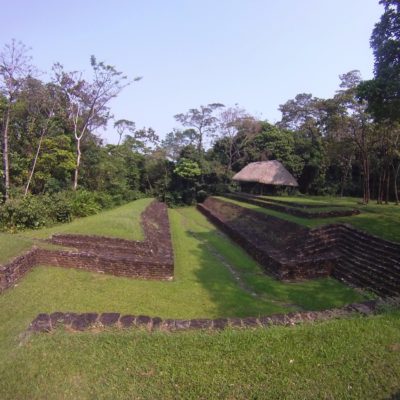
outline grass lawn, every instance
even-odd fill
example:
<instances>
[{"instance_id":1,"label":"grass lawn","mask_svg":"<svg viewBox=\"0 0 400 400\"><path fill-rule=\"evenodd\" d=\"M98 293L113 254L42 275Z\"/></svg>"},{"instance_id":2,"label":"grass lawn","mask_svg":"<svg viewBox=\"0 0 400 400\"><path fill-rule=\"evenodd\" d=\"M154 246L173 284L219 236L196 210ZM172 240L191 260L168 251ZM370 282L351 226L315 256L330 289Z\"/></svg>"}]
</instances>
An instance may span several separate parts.
<instances>
[{"instance_id":1,"label":"grass lawn","mask_svg":"<svg viewBox=\"0 0 400 400\"><path fill-rule=\"evenodd\" d=\"M16 256L32 247L33 241L20 235L15 235L0 233L0 264L3 263Z\"/></svg>"},{"instance_id":2,"label":"grass lawn","mask_svg":"<svg viewBox=\"0 0 400 400\"><path fill-rule=\"evenodd\" d=\"M105 211L99 214L83 218L76 219L72 222L67 224L62 224L38 230L23 231L17 234L12 234L0 233L0 263L4 263L9 260L17 256L34 245L45 247L55 247L41 242L38 240L47 238L56 233L96 235L114 237L132 240L143 240L143 233L140 224L140 214L153 199L141 199L111 210Z\"/></svg>"},{"instance_id":3,"label":"grass lawn","mask_svg":"<svg viewBox=\"0 0 400 400\"><path fill-rule=\"evenodd\" d=\"M289 328L276 327L268 330L261 329L241 331L228 330L220 333L191 332L170 334L164 333L149 334L139 331L67 334L61 330L52 335L43 334L28 338L13 346L13 352L0 363L0 399L11 399L280 399L389 399L400 391L400 313L388 313L368 318L355 318Z\"/></svg>"},{"instance_id":4,"label":"grass lawn","mask_svg":"<svg viewBox=\"0 0 400 400\"><path fill-rule=\"evenodd\" d=\"M43 229L27 231L22 234L24 237L41 239L46 238L56 233L95 235L121 238L131 240L143 240L143 233L140 226L140 214L153 199L148 198L138 200L116 208L111 210L105 211L99 214L83 218L79 218L68 224L62 224Z\"/></svg>"},{"instance_id":5,"label":"grass lawn","mask_svg":"<svg viewBox=\"0 0 400 400\"><path fill-rule=\"evenodd\" d=\"M229 330L220 333L184 332L175 334L158 332L150 334L140 331L108 331L96 334L86 333L69 334L60 329L52 335L43 334L26 336L24 332L29 323L39 312L66 311L106 311L176 318L251 316L301 309L318 309L337 306L362 299L361 295L330 278L294 284L284 284L266 276L257 264L243 251L221 234L194 207L169 211L175 258L175 279L171 282L142 281L103 275L84 271L38 266L13 288L0 295L0 399L111 399L240 398L294 399L303 398L383 399L400 390L400 316L398 312L389 312L369 318L354 318L289 328L258 329L245 331ZM140 238L141 233L137 218L149 200L140 200L111 211L61 226L64 232L80 232L107 235L107 224L112 223L112 234L121 237ZM21 234L32 239L61 231L54 228ZM17 235L0 235L0 247L6 246ZM90 219L91 230L84 221Z\"/></svg>"},{"instance_id":6,"label":"grass lawn","mask_svg":"<svg viewBox=\"0 0 400 400\"><path fill-rule=\"evenodd\" d=\"M266 209L262 207L231 199L220 197L221 199L270 215L306 226L311 228L326 224L339 222L348 223L359 229L391 241L400 242L400 207L393 204L387 205L377 205L372 202L368 205L364 205L358 204L359 199L353 198L340 198L324 196L313 196L289 197L283 196L274 198L278 199L308 204L328 204L333 206L340 205L359 209L362 214L345 217L310 219L293 216L282 212Z\"/></svg>"}]
</instances>

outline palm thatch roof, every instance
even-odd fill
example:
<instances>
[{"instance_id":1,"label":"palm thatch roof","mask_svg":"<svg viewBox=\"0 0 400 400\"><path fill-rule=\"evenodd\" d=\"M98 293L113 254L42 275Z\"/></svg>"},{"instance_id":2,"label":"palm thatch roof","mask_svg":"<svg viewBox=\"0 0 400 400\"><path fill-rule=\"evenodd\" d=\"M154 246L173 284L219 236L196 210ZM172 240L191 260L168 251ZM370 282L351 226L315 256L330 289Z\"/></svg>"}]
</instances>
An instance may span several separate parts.
<instances>
[{"instance_id":1,"label":"palm thatch roof","mask_svg":"<svg viewBox=\"0 0 400 400\"><path fill-rule=\"evenodd\" d=\"M297 187L298 185L296 180L285 168L279 161L275 160L270 161L252 162L246 166L234 176L232 180L244 182L256 182L271 185L280 185Z\"/></svg>"}]
</instances>

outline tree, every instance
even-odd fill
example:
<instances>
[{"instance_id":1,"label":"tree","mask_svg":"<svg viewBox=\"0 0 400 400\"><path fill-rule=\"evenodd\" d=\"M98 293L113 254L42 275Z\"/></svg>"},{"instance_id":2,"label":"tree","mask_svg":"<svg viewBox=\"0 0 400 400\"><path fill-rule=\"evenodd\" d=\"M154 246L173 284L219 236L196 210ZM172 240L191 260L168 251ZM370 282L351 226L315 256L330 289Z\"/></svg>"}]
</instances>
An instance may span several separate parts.
<instances>
[{"instance_id":1,"label":"tree","mask_svg":"<svg viewBox=\"0 0 400 400\"><path fill-rule=\"evenodd\" d=\"M393 122L400 121L400 4L398 0L381 0L380 2L384 7L384 12L380 20L375 26L371 36L370 43L375 57L374 72L374 79L362 82L359 87L358 92L359 96L368 101L368 109L373 115L376 121L389 120Z\"/></svg>"},{"instance_id":2,"label":"tree","mask_svg":"<svg viewBox=\"0 0 400 400\"><path fill-rule=\"evenodd\" d=\"M117 71L114 66L108 65L103 62L98 62L94 56L91 56L91 63L93 74L92 80L89 83L82 78L82 74L75 71L71 72L65 72L61 64L56 64L53 68L56 82L61 86L67 99L67 103L68 113L72 126L76 143L76 165L73 185L73 189L77 190L80 163L82 154L81 149L81 143L86 133L95 129L105 125L110 117L108 105L110 101L118 95L129 83L126 76L122 75L122 72ZM135 82L141 78L134 78Z\"/></svg>"},{"instance_id":3,"label":"tree","mask_svg":"<svg viewBox=\"0 0 400 400\"><path fill-rule=\"evenodd\" d=\"M196 132L194 129L190 129L182 130L175 129L171 132L167 133L165 139L161 142L161 146L164 150L166 154L167 158L173 161L177 161L179 157L181 152L186 146L191 145L194 141L196 137Z\"/></svg>"},{"instance_id":4,"label":"tree","mask_svg":"<svg viewBox=\"0 0 400 400\"><path fill-rule=\"evenodd\" d=\"M193 180L201 174L201 171L197 162L186 158L180 158L180 159L176 166L173 172L182 178L183 178L187 180Z\"/></svg>"},{"instance_id":5,"label":"tree","mask_svg":"<svg viewBox=\"0 0 400 400\"><path fill-rule=\"evenodd\" d=\"M3 49L0 53L0 93L6 100L6 105L3 119L2 134L3 177L4 181L4 200L7 201L9 197L10 181L9 148L9 130L13 107L26 78L32 74L33 70L31 63L31 58L28 53L30 49L25 46L24 44L13 39L10 43L5 45Z\"/></svg>"},{"instance_id":6,"label":"tree","mask_svg":"<svg viewBox=\"0 0 400 400\"><path fill-rule=\"evenodd\" d=\"M288 170L297 177L299 177L304 167L304 160L302 160L300 156L295 153L295 137L291 131L278 128L277 126L272 125L265 121L262 125L262 129L259 135L255 139L257 151L261 158L268 159L275 159L283 163Z\"/></svg>"},{"instance_id":7,"label":"tree","mask_svg":"<svg viewBox=\"0 0 400 400\"><path fill-rule=\"evenodd\" d=\"M206 106L202 106L198 109L190 109L187 113L183 114L183 113L175 115L175 119L183 125L183 126L194 129L196 133L196 145L198 153L201 154L204 149L205 142L210 136L214 134L217 128L218 119L215 115L215 111L225 106L220 103L211 103Z\"/></svg>"},{"instance_id":8,"label":"tree","mask_svg":"<svg viewBox=\"0 0 400 400\"><path fill-rule=\"evenodd\" d=\"M360 71L354 70L340 76L341 82L340 89L334 97L336 104L335 120L330 130L337 133L335 133L337 139L350 138L357 146L362 166L363 178L363 199L364 203L368 203L370 199L370 154L373 144L373 129L371 117L367 110L367 102L358 100L357 95L358 88L361 81Z\"/></svg>"},{"instance_id":9,"label":"tree","mask_svg":"<svg viewBox=\"0 0 400 400\"><path fill-rule=\"evenodd\" d=\"M239 142L236 140L240 129L243 128L244 124L253 118L243 109L237 106L231 107L222 110L219 116L219 139L227 145L221 147L222 150L225 146L225 156L227 161L226 170L231 172L235 158L238 158L240 150Z\"/></svg>"},{"instance_id":10,"label":"tree","mask_svg":"<svg viewBox=\"0 0 400 400\"><path fill-rule=\"evenodd\" d=\"M284 104L279 106L279 109L282 113L282 120L276 125L281 128L292 131L295 137L296 147L296 153L304 160L304 167L301 175L299 178L299 184L303 192L312 192L317 193L321 191L324 184L326 169L324 141L324 122L326 118L326 105L325 100L314 97L310 94L303 93L298 95L293 99L288 101Z\"/></svg>"},{"instance_id":11,"label":"tree","mask_svg":"<svg viewBox=\"0 0 400 400\"><path fill-rule=\"evenodd\" d=\"M123 135L127 133L128 131L130 135L133 135L135 131L136 127L135 123L132 121L124 119L119 119L121 120L117 120L114 124L114 129L115 127L119 136L118 144L116 145L120 145L122 138L123 140Z\"/></svg>"},{"instance_id":12,"label":"tree","mask_svg":"<svg viewBox=\"0 0 400 400\"><path fill-rule=\"evenodd\" d=\"M56 114L59 110L60 104L59 88L53 84L42 85L44 84L38 80L30 78L26 80L26 84L24 89L21 94L22 100L24 100L28 109L29 117L36 134L32 137L38 136L38 142L31 169L25 186L24 197L28 194L31 182L34 175L37 163L42 146L43 139L48 132L56 122Z\"/></svg>"}]
</instances>

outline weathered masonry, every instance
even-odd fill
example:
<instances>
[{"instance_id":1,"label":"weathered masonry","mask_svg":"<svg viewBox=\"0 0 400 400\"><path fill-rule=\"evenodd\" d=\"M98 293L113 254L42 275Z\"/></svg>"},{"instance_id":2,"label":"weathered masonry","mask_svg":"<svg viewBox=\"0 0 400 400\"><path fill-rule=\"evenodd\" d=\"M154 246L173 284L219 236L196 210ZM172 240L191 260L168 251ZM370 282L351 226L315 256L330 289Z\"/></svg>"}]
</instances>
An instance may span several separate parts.
<instances>
[{"instance_id":1,"label":"weathered masonry","mask_svg":"<svg viewBox=\"0 0 400 400\"><path fill-rule=\"evenodd\" d=\"M199 210L236 242L240 245L264 267L266 271L279 279L286 280L297 280L325 276L332 276L352 286L363 288L372 291L381 296L400 296L400 244L387 241L360 231L346 224L333 224L311 229L221 200L211 197L198 206Z\"/></svg>"},{"instance_id":2,"label":"weathered masonry","mask_svg":"<svg viewBox=\"0 0 400 400\"><path fill-rule=\"evenodd\" d=\"M52 250L35 247L5 265L0 266L0 292L12 286L32 268L37 265L44 265L83 269L113 275L144 279L172 280L174 271L174 262L168 215L166 205L154 200L144 211L141 216L141 222L145 236L145 241L134 241L96 236L74 235L54 235L48 242L68 247L73 249L61 250Z\"/></svg>"}]
</instances>

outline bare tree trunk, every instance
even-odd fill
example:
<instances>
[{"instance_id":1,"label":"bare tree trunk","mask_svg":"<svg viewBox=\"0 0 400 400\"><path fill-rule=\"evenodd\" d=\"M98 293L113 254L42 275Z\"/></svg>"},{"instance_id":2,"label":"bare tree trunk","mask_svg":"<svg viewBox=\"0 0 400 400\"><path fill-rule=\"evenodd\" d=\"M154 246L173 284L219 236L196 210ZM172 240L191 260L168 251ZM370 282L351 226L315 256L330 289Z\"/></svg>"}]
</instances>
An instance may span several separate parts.
<instances>
[{"instance_id":1,"label":"bare tree trunk","mask_svg":"<svg viewBox=\"0 0 400 400\"><path fill-rule=\"evenodd\" d=\"M368 156L366 158L366 184L365 182L366 188L366 204L368 204L370 200L370 170Z\"/></svg>"},{"instance_id":2,"label":"bare tree trunk","mask_svg":"<svg viewBox=\"0 0 400 400\"><path fill-rule=\"evenodd\" d=\"M35 171L36 166L39 155L41 148L42 143L45 132L45 130L42 130L42 131L37 149L34 160L33 164L28 181L25 188L24 197L26 197L29 190L30 184Z\"/></svg>"},{"instance_id":3,"label":"bare tree trunk","mask_svg":"<svg viewBox=\"0 0 400 400\"><path fill-rule=\"evenodd\" d=\"M346 164L344 171L342 175L341 182L340 197L343 197L345 184L350 171L351 165L351 161L348 163L350 164Z\"/></svg>"},{"instance_id":4,"label":"bare tree trunk","mask_svg":"<svg viewBox=\"0 0 400 400\"><path fill-rule=\"evenodd\" d=\"M4 188L5 190L4 195L4 199L6 202L9 198L9 190L10 186L9 175L9 164L8 135L9 131L10 113L10 106L8 106L6 111L5 122L3 132L3 170Z\"/></svg>"},{"instance_id":5,"label":"bare tree trunk","mask_svg":"<svg viewBox=\"0 0 400 400\"><path fill-rule=\"evenodd\" d=\"M362 154L363 162L363 203L368 204L370 199L370 195L369 178L370 178L369 165L368 157L364 154Z\"/></svg>"},{"instance_id":6,"label":"bare tree trunk","mask_svg":"<svg viewBox=\"0 0 400 400\"><path fill-rule=\"evenodd\" d=\"M382 180L382 173L380 170L379 175L378 191L377 196L377 204L381 204L381 196Z\"/></svg>"},{"instance_id":7,"label":"bare tree trunk","mask_svg":"<svg viewBox=\"0 0 400 400\"><path fill-rule=\"evenodd\" d=\"M385 189L384 187L386 179L386 169L383 169L382 172L382 178L380 187L381 191L380 189L379 202L379 204L383 204L384 193Z\"/></svg>"},{"instance_id":8,"label":"bare tree trunk","mask_svg":"<svg viewBox=\"0 0 400 400\"><path fill-rule=\"evenodd\" d=\"M388 164L387 169L387 174L386 185L386 189L385 204L389 204L389 196L390 180L390 169Z\"/></svg>"},{"instance_id":9,"label":"bare tree trunk","mask_svg":"<svg viewBox=\"0 0 400 400\"><path fill-rule=\"evenodd\" d=\"M394 184L395 200L395 204L398 205L399 205L399 198L398 193L397 180L400 168L400 161L395 169L395 167L393 164L393 167L392 165L394 174L393 173Z\"/></svg>"},{"instance_id":10,"label":"bare tree trunk","mask_svg":"<svg viewBox=\"0 0 400 400\"><path fill-rule=\"evenodd\" d=\"M77 189L78 183L79 169L81 158L81 150L80 145L81 141L81 137L80 137L78 138L77 139L77 156L75 172L74 177L73 190L76 191Z\"/></svg>"}]
</instances>

